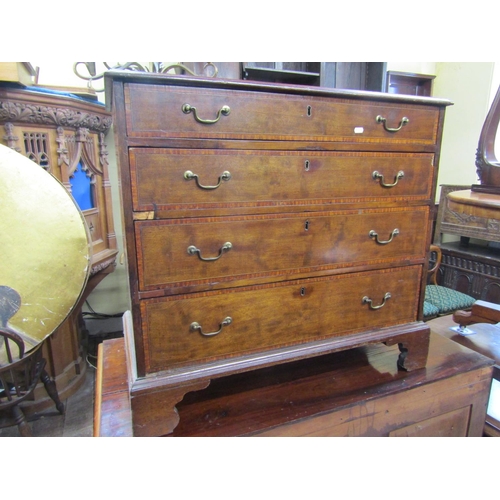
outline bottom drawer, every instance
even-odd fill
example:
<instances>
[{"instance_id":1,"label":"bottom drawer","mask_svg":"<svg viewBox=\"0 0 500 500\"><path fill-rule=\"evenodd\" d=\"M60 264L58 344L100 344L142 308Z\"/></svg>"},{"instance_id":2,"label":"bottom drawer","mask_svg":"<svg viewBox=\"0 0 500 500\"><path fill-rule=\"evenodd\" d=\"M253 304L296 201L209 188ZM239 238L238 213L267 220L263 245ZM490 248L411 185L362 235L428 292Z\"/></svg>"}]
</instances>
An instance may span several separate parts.
<instances>
[{"instance_id":1,"label":"bottom drawer","mask_svg":"<svg viewBox=\"0 0 500 500\"><path fill-rule=\"evenodd\" d=\"M409 266L400 268L315 278L249 287L145 300L141 302L142 325L146 372L154 372L282 347L330 337L338 337L363 331L416 321L422 270L422 266Z\"/></svg>"}]
</instances>

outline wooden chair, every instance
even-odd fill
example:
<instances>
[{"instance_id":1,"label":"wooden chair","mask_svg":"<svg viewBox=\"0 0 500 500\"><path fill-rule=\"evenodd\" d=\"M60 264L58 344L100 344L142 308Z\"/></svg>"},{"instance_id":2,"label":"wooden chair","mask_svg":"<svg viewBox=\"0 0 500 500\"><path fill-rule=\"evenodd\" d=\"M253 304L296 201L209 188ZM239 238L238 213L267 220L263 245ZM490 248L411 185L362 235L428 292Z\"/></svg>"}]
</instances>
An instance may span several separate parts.
<instances>
[{"instance_id":1,"label":"wooden chair","mask_svg":"<svg viewBox=\"0 0 500 500\"><path fill-rule=\"evenodd\" d=\"M0 331L0 352L5 351L5 359L0 366L0 427L17 425L21 436L27 437L32 436L31 430L22 409L22 403L31 397L35 388L41 379L47 392L54 402L59 413L64 414L64 405L60 400L54 383L50 378L45 369L46 362L42 355L43 342L37 345L33 350L26 354L23 340L18 334L8 328L2 327Z\"/></svg>"},{"instance_id":2,"label":"wooden chair","mask_svg":"<svg viewBox=\"0 0 500 500\"><path fill-rule=\"evenodd\" d=\"M428 320L438 316L452 313L458 310L465 310L471 308L477 299L473 297L458 291L437 284L437 276L442 257L442 253L440 247L436 245L431 245L430 252L434 263L428 271L428 283L425 290L424 307L424 320Z\"/></svg>"},{"instance_id":3,"label":"wooden chair","mask_svg":"<svg viewBox=\"0 0 500 500\"><path fill-rule=\"evenodd\" d=\"M451 328L446 336L451 339L469 348L494 360L493 377L485 425L485 435L490 436L500 437L500 314L500 305L484 301L478 300L469 311L456 311L452 317L454 322L461 326L455 333L451 333ZM461 329L466 329L466 333L460 334Z\"/></svg>"}]
</instances>

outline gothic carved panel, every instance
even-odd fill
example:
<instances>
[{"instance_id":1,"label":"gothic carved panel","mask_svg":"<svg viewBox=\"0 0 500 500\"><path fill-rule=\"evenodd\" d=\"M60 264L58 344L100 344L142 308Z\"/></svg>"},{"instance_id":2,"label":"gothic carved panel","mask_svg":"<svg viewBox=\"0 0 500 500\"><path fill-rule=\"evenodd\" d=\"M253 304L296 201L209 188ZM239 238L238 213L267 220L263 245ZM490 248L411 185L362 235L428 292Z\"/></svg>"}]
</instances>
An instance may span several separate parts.
<instances>
[{"instance_id":1,"label":"gothic carved panel","mask_svg":"<svg viewBox=\"0 0 500 500\"><path fill-rule=\"evenodd\" d=\"M101 104L82 101L77 99L46 94L19 89L0 88L0 122L5 132L0 139L5 145L23 154L54 175L74 197L83 212L89 228L93 247L93 273L113 262L117 252L117 246L112 214L111 191L108 175L107 151L104 138L112 123L111 116ZM75 189L76 177L88 184L90 204L83 204L77 199Z\"/></svg>"},{"instance_id":2,"label":"gothic carved panel","mask_svg":"<svg viewBox=\"0 0 500 500\"><path fill-rule=\"evenodd\" d=\"M46 170L50 172L51 168L49 153L48 138L46 133L40 132L24 132L23 137L26 156Z\"/></svg>"}]
</instances>

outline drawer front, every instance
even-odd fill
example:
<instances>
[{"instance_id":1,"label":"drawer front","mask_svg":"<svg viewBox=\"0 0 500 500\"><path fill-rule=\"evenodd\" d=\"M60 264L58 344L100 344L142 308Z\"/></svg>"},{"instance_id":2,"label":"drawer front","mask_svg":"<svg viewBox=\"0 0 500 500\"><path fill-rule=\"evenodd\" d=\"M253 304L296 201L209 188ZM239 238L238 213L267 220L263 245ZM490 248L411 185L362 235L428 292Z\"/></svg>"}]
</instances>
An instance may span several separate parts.
<instances>
[{"instance_id":1,"label":"drawer front","mask_svg":"<svg viewBox=\"0 0 500 500\"><path fill-rule=\"evenodd\" d=\"M125 86L127 132L129 137L156 137L281 140L347 141L360 142L408 142L420 144L435 144L437 140L439 109L432 106L323 97L221 89L189 88L173 86L131 84ZM387 131L386 128L395 129L402 127L397 131ZM213 123L203 123L199 121L217 121ZM228 106L229 114L222 113Z\"/></svg>"},{"instance_id":2,"label":"drawer front","mask_svg":"<svg viewBox=\"0 0 500 500\"><path fill-rule=\"evenodd\" d=\"M327 338L343 336L368 329L374 329L416 321L421 271L421 265L387 270L349 274L268 285L146 300L141 303L146 369L149 372L196 364L234 356Z\"/></svg>"},{"instance_id":3,"label":"drawer front","mask_svg":"<svg viewBox=\"0 0 500 500\"><path fill-rule=\"evenodd\" d=\"M175 285L214 284L261 277L276 278L293 273L302 273L370 264L382 266L392 262L414 259L424 259L429 211L427 207L397 209L331 212L262 216L146 221L136 223L136 234L138 257L139 285L141 290L150 290Z\"/></svg>"},{"instance_id":4,"label":"drawer front","mask_svg":"<svg viewBox=\"0 0 500 500\"><path fill-rule=\"evenodd\" d=\"M308 205L362 200L371 203L394 199L430 200L432 183L434 178L434 154L302 152L275 152L157 149L131 148L130 160L133 207L135 211L148 211L157 210L160 217L163 210L173 214L179 210L205 210L210 213L222 208L229 209L238 207L257 208L276 206Z\"/></svg>"}]
</instances>

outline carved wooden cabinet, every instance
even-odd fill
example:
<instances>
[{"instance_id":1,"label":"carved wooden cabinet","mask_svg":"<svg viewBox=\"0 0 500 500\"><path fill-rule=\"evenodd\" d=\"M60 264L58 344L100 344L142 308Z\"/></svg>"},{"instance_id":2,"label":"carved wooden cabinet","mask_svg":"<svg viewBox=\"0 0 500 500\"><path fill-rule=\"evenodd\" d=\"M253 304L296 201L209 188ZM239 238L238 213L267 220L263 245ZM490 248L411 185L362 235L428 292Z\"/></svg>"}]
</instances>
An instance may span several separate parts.
<instances>
[{"instance_id":1,"label":"carved wooden cabinet","mask_svg":"<svg viewBox=\"0 0 500 500\"><path fill-rule=\"evenodd\" d=\"M471 188L466 185L441 185L441 191L434 238L434 242L442 248L442 259L437 278L439 284L472 296L477 299L500 304L500 211L471 216L457 210L450 206L448 195L455 192L465 192Z\"/></svg>"},{"instance_id":2,"label":"carved wooden cabinet","mask_svg":"<svg viewBox=\"0 0 500 500\"><path fill-rule=\"evenodd\" d=\"M427 250L430 242L430 209L433 201L444 113L449 101L307 87L119 72L109 72L106 77L107 101L113 107L117 149L119 158L132 307L135 356L132 365L131 400L135 435L167 435L179 423L175 406L188 391L205 388L213 378L254 369L371 343L399 344L399 364L410 371L425 366L430 329L420 320Z\"/></svg>"},{"instance_id":3,"label":"carved wooden cabinet","mask_svg":"<svg viewBox=\"0 0 500 500\"><path fill-rule=\"evenodd\" d=\"M500 87L499 87L484 122L478 142L475 166L481 184L467 185L442 185L436 224L435 241L442 249L442 261L439 279L439 283L482 300L500 304L500 197L500 163L495 152L495 140L498 135L500 119ZM460 242L447 242L445 235L452 235L452 240L460 238Z\"/></svg>"},{"instance_id":4,"label":"carved wooden cabinet","mask_svg":"<svg viewBox=\"0 0 500 500\"><path fill-rule=\"evenodd\" d=\"M113 270L117 251L116 235L114 231L111 198L111 188L108 175L108 154L104 139L112 124L111 115L103 105L73 96L40 88L24 88L5 84L0 86L0 124L3 132L0 137L0 142L33 160L59 180L74 197L81 208L89 228L92 250L90 278L79 303L70 317L45 343L44 348L49 370L56 381L60 396L65 399L79 386L86 368L78 331L78 317L84 300L100 281ZM39 410L40 405L53 404L42 389L43 401L33 403L33 409ZM29 254L25 265L29 268Z\"/></svg>"}]
</instances>

